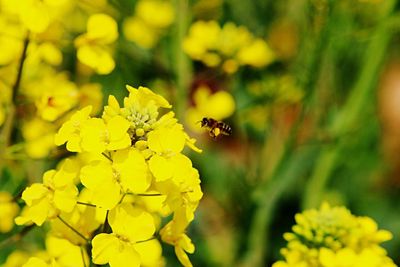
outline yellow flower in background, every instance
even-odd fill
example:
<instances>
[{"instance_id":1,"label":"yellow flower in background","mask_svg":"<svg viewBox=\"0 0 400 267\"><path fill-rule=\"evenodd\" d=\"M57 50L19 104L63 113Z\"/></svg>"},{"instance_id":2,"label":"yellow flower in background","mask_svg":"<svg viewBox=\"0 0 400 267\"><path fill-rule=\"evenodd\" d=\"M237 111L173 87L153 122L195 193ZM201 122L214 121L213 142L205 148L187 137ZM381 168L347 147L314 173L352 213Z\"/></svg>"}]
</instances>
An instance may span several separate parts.
<instances>
[{"instance_id":1,"label":"yellow flower in background","mask_svg":"<svg viewBox=\"0 0 400 267\"><path fill-rule=\"evenodd\" d=\"M54 259L56 263L56 266L69 266L84 267L89 265L89 259L87 253L84 249L79 246L73 244L66 239L60 238L50 235L48 235L45 241L46 243L46 250L50 257ZM85 260L85 262L82 261Z\"/></svg>"},{"instance_id":2,"label":"yellow flower in background","mask_svg":"<svg viewBox=\"0 0 400 267\"><path fill-rule=\"evenodd\" d=\"M45 120L49 121L53 121L57 119L71 109L76 106L79 94L78 90L75 84L69 81L62 74L54 77L46 77L45 80L39 83L32 86L36 86L41 89L32 89L39 93L40 91L40 97L36 100L36 104L38 115ZM57 84L57 87L54 87L54 84Z\"/></svg>"},{"instance_id":3,"label":"yellow flower in background","mask_svg":"<svg viewBox=\"0 0 400 267\"><path fill-rule=\"evenodd\" d=\"M19 250L15 250L9 254L6 260L2 266L3 267L19 267L24 265L29 259L29 254L26 252Z\"/></svg>"},{"instance_id":4,"label":"yellow flower in background","mask_svg":"<svg viewBox=\"0 0 400 267\"><path fill-rule=\"evenodd\" d=\"M219 26L217 21L198 21L193 23L190 28L189 32L182 45L184 50L192 59L202 61L207 67L216 67L220 66L226 73L231 74L237 71L240 65L248 65L256 68L260 68L266 66L275 60L275 56L272 50L263 39L254 37L245 27L236 25L229 22L222 27Z\"/></svg>"},{"instance_id":5,"label":"yellow flower in background","mask_svg":"<svg viewBox=\"0 0 400 267\"><path fill-rule=\"evenodd\" d=\"M80 61L93 69L100 74L109 74L115 67L115 63L111 53L111 44L117 40L118 36L118 26L114 19L108 15L104 14L94 14L89 19L87 23L87 32L79 36L75 39L75 45L77 48L77 56Z\"/></svg>"},{"instance_id":6,"label":"yellow flower in background","mask_svg":"<svg viewBox=\"0 0 400 267\"><path fill-rule=\"evenodd\" d=\"M55 147L54 141L54 137L56 133L56 129L55 125L49 122L43 120L39 118L35 117L33 119L23 123L22 130L22 134L25 140L25 150L28 156L35 159L42 158L48 156Z\"/></svg>"},{"instance_id":7,"label":"yellow flower in background","mask_svg":"<svg viewBox=\"0 0 400 267\"><path fill-rule=\"evenodd\" d=\"M43 176L43 183L35 183L25 189L21 197L27 205L21 215L15 219L16 224L21 225L32 223L32 222L39 226L43 224L48 218L55 218L62 211L71 212L76 204L76 198L78 194L78 190L73 183L73 178L77 175L74 171L70 172L58 172L55 170L48 170Z\"/></svg>"},{"instance_id":8,"label":"yellow flower in background","mask_svg":"<svg viewBox=\"0 0 400 267\"><path fill-rule=\"evenodd\" d=\"M0 51L4 51L0 55L0 66L7 65L16 61L19 59L23 46L23 37L24 39L22 27L17 23L11 23L9 18L4 13L0 18L0 27L1 31L0 38ZM3 7L2 3L0 1L0 7Z\"/></svg>"},{"instance_id":9,"label":"yellow flower in background","mask_svg":"<svg viewBox=\"0 0 400 267\"><path fill-rule=\"evenodd\" d=\"M19 207L9 192L2 191L1 193L0 191L0 232L3 233L9 232L13 227L14 225L14 219L17 215L19 211Z\"/></svg>"},{"instance_id":10,"label":"yellow flower in background","mask_svg":"<svg viewBox=\"0 0 400 267\"><path fill-rule=\"evenodd\" d=\"M385 249L380 246L380 243L392 239L392 234L385 230L378 230L377 224L370 217L358 217L353 215L344 207L331 207L325 202L319 210L313 209L307 210L300 214L296 214L295 219L297 224L292 228L293 232L284 234L284 238L288 241L287 247L280 250L286 260L274 263L273 267L305 266L316 267L337 267L341 266L352 267L360 267L364 266L369 267L394 267L396 266L391 259L387 257Z\"/></svg>"},{"instance_id":11,"label":"yellow flower in background","mask_svg":"<svg viewBox=\"0 0 400 267\"><path fill-rule=\"evenodd\" d=\"M236 104L234 98L229 92L225 91L219 91L212 93L211 89L206 86L201 86L197 88L193 95L193 99L194 105L188 108L186 115L186 120L187 124L192 131L200 133L202 131L198 123L202 118L207 117L213 118L217 120L221 120L225 119L229 117L234 113Z\"/></svg>"},{"instance_id":12,"label":"yellow flower in background","mask_svg":"<svg viewBox=\"0 0 400 267\"><path fill-rule=\"evenodd\" d=\"M125 36L128 40L136 43L141 47L149 49L154 47L169 26L173 23L175 14L173 5L169 1L153 0L140 0L136 4L134 16L125 19L123 25L123 31Z\"/></svg>"},{"instance_id":13,"label":"yellow flower in background","mask_svg":"<svg viewBox=\"0 0 400 267\"><path fill-rule=\"evenodd\" d=\"M51 42L47 42L39 43L31 42L29 46L28 47L28 56L26 59L26 64L30 66L34 66L38 65L43 62L53 66L57 66L61 64L62 62L63 56L61 50L56 45Z\"/></svg>"},{"instance_id":14,"label":"yellow flower in background","mask_svg":"<svg viewBox=\"0 0 400 267\"><path fill-rule=\"evenodd\" d=\"M1 4L5 11L10 14L17 15L20 20L25 27L30 31L34 33L41 33L48 29L49 25L53 22L63 17L63 14L70 10L71 5L73 1L67 0L62 0L58 1L50 0L22 0L18 1L18 3L12 0L3 0Z\"/></svg>"}]
</instances>

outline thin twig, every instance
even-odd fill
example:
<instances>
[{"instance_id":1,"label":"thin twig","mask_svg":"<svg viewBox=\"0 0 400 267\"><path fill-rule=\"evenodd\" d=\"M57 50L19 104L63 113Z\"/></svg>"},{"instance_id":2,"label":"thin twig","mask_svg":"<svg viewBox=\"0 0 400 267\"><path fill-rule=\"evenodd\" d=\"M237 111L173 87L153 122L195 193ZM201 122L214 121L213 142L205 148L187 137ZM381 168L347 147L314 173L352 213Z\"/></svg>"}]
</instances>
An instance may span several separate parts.
<instances>
[{"instance_id":1,"label":"thin twig","mask_svg":"<svg viewBox=\"0 0 400 267\"><path fill-rule=\"evenodd\" d=\"M86 267L87 267L85 259L84 251L82 245L80 248L82 260L83 262L83 266Z\"/></svg>"},{"instance_id":2,"label":"thin twig","mask_svg":"<svg viewBox=\"0 0 400 267\"><path fill-rule=\"evenodd\" d=\"M141 243L149 241L158 238L155 236L153 236L148 239L144 240L136 241L136 243Z\"/></svg>"},{"instance_id":3,"label":"thin twig","mask_svg":"<svg viewBox=\"0 0 400 267\"><path fill-rule=\"evenodd\" d=\"M112 158L104 152L101 154L106 157L106 158L112 162L113 162Z\"/></svg>"},{"instance_id":4,"label":"thin twig","mask_svg":"<svg viewBox=\"0 0 400 267\"><path fill-rule=\"evenodd\" d=\"M84 205L92 207L98 207L96 205L89 203L88 203L77 201L77 204Z\"/></svg>"},{"instance_id":5,"label":"thin twig","mask_svg":"<svg viewBox=\"0 0 400 267\"><path fill-rule=\"evenodd\" d=\"M57 218L58 218L70 229L79 236L83 239L88 243L90 243L90 240L87 238L73 227L67 222L58 215Z\"/></svg>"}]
</instances>

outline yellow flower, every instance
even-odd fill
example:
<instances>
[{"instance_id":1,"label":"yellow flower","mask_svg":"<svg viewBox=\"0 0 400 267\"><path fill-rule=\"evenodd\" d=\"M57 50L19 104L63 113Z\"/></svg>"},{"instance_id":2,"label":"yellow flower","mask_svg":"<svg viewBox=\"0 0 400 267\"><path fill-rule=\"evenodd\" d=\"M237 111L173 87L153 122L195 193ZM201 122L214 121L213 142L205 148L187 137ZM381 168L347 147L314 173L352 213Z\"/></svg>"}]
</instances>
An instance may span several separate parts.
<instances>
[{"instance_id":1,"label":"yellow flower","mask_svg":"<svg viewBox=\"0 0 400 267\"><path fill-rule=\"evenodd\" d=\"M62 171L58 172L55 170L48 170L43 176L43 183L35 183L27 188L23 191L22 198L26 203L27 205L24 212L20 216L15 219L16 224L20 225L27 224L32 222L40 226L49 218L55 218L61 211L70 212L72 211L76 203L76 198L78 194L78 190L73 183L73 180L76 175L76 172Z\"/></svg>"},{"instance_id":2,"label":"yellow flower","mask_svg":"<svg viewBox=\"0 0 400 267\"><path fill-rule=\"evenodd\" d=\"M231 74L237 71L239 65L247 65L258 68L263 67L271 63L275 58L274 54L271 49L265 41L259 38L255 38L244 26L237 26L230 22L227 23L221 28L216 21L197 21L191 25L188 35L183 42L183 49L192 59L202 61L207 67L216 67L220 66L226 73Z\"/></svg>"},{"instance_id":3,"label":"yellow flower","mask_svg":"<svg viewBox=\"0 0 400 267\"><path fill-rule=\"evenodd\" d=\"M84 205L76 205L73 211L69 213L61 213L60 215L62 219L75 229L79 229L79 233L85 237L85 238L89 239L94 231L104 222L106 210L105 209L101 217L97 219L98 213L101 213L100 208ZM51 220L51 234L56 237L62 238L67 240L71 243L75 245L83 245L87 243L82 237L78 235L68 227L60 220ZM88 192L85 188L84 190L80 192L78 200L85 203L91 203Z\"/></svg>"},{"instance_id":4,"label":"yellow flower","mask_svg":"<svg viewBox=\"0 0 400 267\"><path fill-rule=\"evenodd\" d=\"M89 115L92 109L91 105L84 108L78 111L73 115L71 117L68 121L64 123L58 132L55 136L55 144L59 146L67 142L67 150L74 152L79 152L82 150L80 145L81 141L80 133L82 125L84 125L89 119Z\"/></svg>"},{"instance_id":5,"label":"yellow flower","mask_svg":"<svg viewBox=\"0 0 400 267\"><path fill-rule=\"evenodd\" d=\"M59 267L59 265L53 260L49 263L44 260L37 257L32 257L21 267Z\"/></svg>"},{"instance_id":6,"label":"yellow flower","mask_svg":"<svg viewBox=\"0 0 400 267\"><path fill-rule=\"evenodd\" d=\"M89 259L87 254L85 250L79 246L72 244L68 240L50 235L48 235L46 239L46 250L51 258L55 259L58 266L69 266L84 267L89 265ZM83 263L83 257L86 260Z\"/></svg>"},{"instance_id":7,"label":"yellow flower","mask_svg":"<svg viewBox=\"0 0 400 267\"><path fill-rule=\"evenodd\" d=\"M2 66L7 65L18 60L21 54L23 46L23 35L24 31L20 25L16 23L11 23L7 16L3 13L0 17L0 28L2 29L2 33L0 36L0 51L5 51L2 53L0 53L0 65Z\"/></svg>"},{"instance_id":8,"label":"yellow flower","mask_svg":"<svg viewBox=\"0 0 400 267\"><path fill-rule=\"evenodd\" d=\"M86 65L94 69L98 74L109 74L115 67L115 63L110 51L110 46L118 37L118 29L117 24L113 18L105 14L94 14L89 19L87 23L87 32L77 37L75 41L75 45L78 49L77 56L80 61Z\"/></svg>"},{"instance_id":9,"label":"yellow flower","mask_svg":"<svg viewBox=\"0 0 400 267\"><path fill-rule=\"evenodd\" d=\"M165 29L169 27L173 22L174 18L174 9L171 3L167 1L153 0L139 0L136 5L134 16L126 18L123 24L123 31L126 38L131 41L136 43L144 48L150 49L155 46L162 35Z\"/></svg>"},{"instance_id":10,"label":"yellow flower","mask_svg":"<svg viewBox=\"0 0 400 267\"><path fill-rule=\"evenodd\" d=\"M336 267L357 267L366 266L371 267L386 266L394 267L392 260L386 256L386 252L380 245L381 242L391 239L391 233L384 230L378 230L376 223L371 218L365 217L357 217L353 215L344 207L331 207L325 202L319 210L313 209L307 210L300 214L296 214L295 218L297 224L292 228L294 233L287 233L283 236L288 242L288 246L280 251L285 256L285 261L280 261L274 264L273 267L295 266Z\"/></svg>"},{"instance_id":11,"label":"yellow flower","mask_svg":"<svg viewBox=\"0 0 400 267\"><path fill-rule=\"evenodd\" d=\"M199 133L203 130L199 126L199 122L205 117L212 118L218 120L222 120L229 117L234 113L235 109L235 101L232 95L226 91L218 91L213 94L208 87L204 86L199 86L194 93L193 98L194 105L187 110L186 115L186 121L191 130Z\"/></svg>"},{"instance_id":12,"label":"yellow flower","mask_svg":"<svg viewBox=\"0 0 400 267\"><path fill-rule=\"evenodd\" d=\"M133 148L115 152L112 158L113 162L105 161L95 161L81 169L81 180L83 185L88 189L93 192L93 197L92 202L101 207L108 209L114 208L121 199L123 193L131 192L136 193L144 193L150 185L151 179L147 170L148 168L144 158L140 152Z\"/></svg>"},{"instance_id":13,"label":"yellow flower","mask_svg":"<svg viewBox=\"0 0 400 267\"><path fill-rule=\"evenodd\" d=\"M5 263L1 266L4 267L19 267L21 266L29 260L29 256L26 252L18 250L15 250L9 254L7 258Z\"/></svg>"},{"instance_id":14,"label":"yellow flower","mask_svg":"<svg viewBox=\"0 0 400 267\"><path fill-rule=\"evenodd\" d=\"M117 180L117 174L115 174L111 164L105 161L95 161L88 165L87 165L81 169L80 177L82 183L88 190L92 192L93 196L92 203L99 206L107 209L111 209L115 207L120 200L122 196L121 187Z\"/></svg>"},{"instance_id":15,"label":"yellow flower","mask_svg":"<svg viewBox=\"0 0 400 267\"><path fill-rule=\"evenodd\" d=\"M25 140L25 150L28 156L35 159L39 158L43 158L49 155L50 151L55 148L54 139L56 128L52 123L45 121L37 117L36 117L31 120L23 123L22 128L22 134Z\"/></svg>"},{"instance_id":16,"label":"yellow flower","mask_svg":"<svg viewBox=\"0 0 400 267\"><path fill-rule=\"evenodd\" d=\"M19 211L19 207L15 201L14 202L13 198L10 193L3 191L4 192L0 192L0 232L5 233L5 232L9 232L13 227L14 223L14 219L18 213Z\"/></svg>"},{"instance_id":17,"label":"yellow flower","mask_svg":"<svg viewBox=\"0 0 400 267\"><path fill-rule=\"evenodd\" d=\"M175 221L171 221L165 226L160 230L160 234L163 241L174 246L176 256L177 256L181 264L186 267L190 267L194 265L192 265L189 258L186 253L194 253L195 248L189 237L184 233L186 225L184 227L180 227L181 225L176 223Z\"/></svg>"},{"instance_id":18,"label":"yellow flower","mask_svg":"<svg viewBox=\"0 0 400 267\"><path fill-rule=\"evenodd\" d=\"M106 123L102 119L96 118L91 118L82 125L80 133L81 141L81 148L85 151L96 153L101 153L106 150L114 150L123 149L129 147L131 143L130 137L127 131L130 125L127 120L120 116L115 116Z\"/></svg>"},{"instance_id":19,"label":"yellow flower","mask_svg":"<svg viewBox=\"0 0 400 267\"><path fill-rule=\"evenodd\" d=\"M153 217L148 213L140 209L128 204L121 204L109 212L108 220L113 232L110 234L104 234L104 233L96 235L92 241L92 258L94 263L99 264L104 264L109 263L111 267L125 266L128 261L130 266L140 266L141 262L140 255L136 249L135 246L137 242L143 242L151 238L155 231L155 227Z\"/></svg>"}]
</instances>

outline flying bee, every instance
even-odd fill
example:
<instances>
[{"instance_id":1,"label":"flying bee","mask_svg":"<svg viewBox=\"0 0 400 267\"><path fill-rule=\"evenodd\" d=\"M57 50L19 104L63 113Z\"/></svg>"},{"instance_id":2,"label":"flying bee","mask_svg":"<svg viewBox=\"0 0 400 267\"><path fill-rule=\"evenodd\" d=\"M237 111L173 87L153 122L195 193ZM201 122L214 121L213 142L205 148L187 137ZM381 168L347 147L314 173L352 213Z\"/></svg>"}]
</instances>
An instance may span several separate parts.
<instances>
[{"instance_id":1,"label":"flying bee","mask_svg":"<svg viewBox=\"0 0 400 267\"><path fill-rule=\"evenodd\" d=\"M210 136L215 139L222 134L222 135L226 135L228 136L232 134L232 128L227 124L221 121L218 121L214 119L205 117L200 121L201 123L201 127L202 127L206 128L209 132Z\"/></svg>"}]
</instances>

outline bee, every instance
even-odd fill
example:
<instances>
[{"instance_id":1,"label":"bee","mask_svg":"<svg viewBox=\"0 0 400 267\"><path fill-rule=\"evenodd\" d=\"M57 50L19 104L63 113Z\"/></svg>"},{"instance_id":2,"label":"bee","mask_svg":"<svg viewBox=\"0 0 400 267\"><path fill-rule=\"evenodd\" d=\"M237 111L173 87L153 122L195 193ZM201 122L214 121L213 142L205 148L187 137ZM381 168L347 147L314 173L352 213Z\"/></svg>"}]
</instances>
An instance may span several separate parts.
<instances>
[{"instance_id":1,"label":"bee","mask_svg":"<svg viewBox=\"0 0 400 267\"><path fill-rule=\"evenodd\" d=\"M209 132L209 133L212 138L215 139L222 134L222 135L226 135L228 136L232 134L232 128L227 124L221 121L218 121L214 119L205 117L200 121L201 123L201 127L203 127L210 131Z\"/></svg>"}]
</instances>

